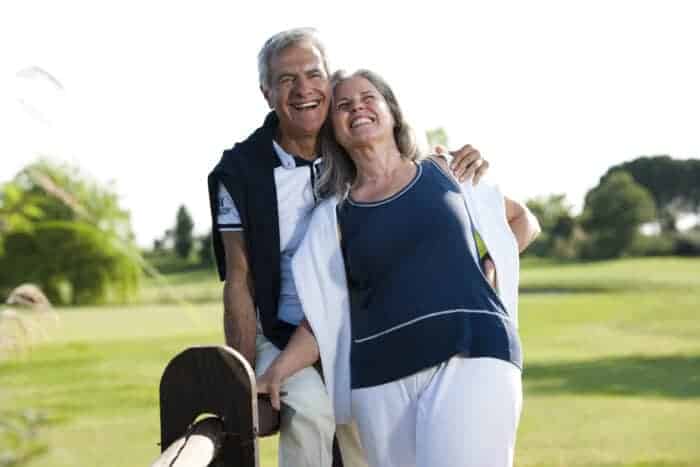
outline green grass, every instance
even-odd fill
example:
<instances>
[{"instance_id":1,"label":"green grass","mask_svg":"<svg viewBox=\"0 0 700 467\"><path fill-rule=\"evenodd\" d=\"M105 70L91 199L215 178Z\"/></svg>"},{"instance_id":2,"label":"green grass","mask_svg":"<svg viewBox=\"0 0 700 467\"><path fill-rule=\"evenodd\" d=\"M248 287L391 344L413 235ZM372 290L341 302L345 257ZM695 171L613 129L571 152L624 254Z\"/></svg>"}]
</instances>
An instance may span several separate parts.
<instances>
[{"instance_id":1,"label":"green grass","mask_svg":"<svg viewBox=\"0 0 700 467\"><path fill-rule=\"evenodd\" d=\"M157 278L147 278L138 300L139 304L189 304L204 303L221 300L222 294L222 285L217 279L216 271L212 270L199 270L175 273Z\"/></svg>"},{"instance_id":2,"label":"green grass","mask_svg":"<svg viewBox=\"0 0 700 467\"><path fill-rule=\"evenodd\" d=\"M583 264L560 264L530 260L523 264L520 325L525 353L525 401L516 454L517 466L664 466L700 466L700 290L700 259L632 259L623 261ZM212 273L188 272L167 277L173 285L168 293L152 281L146 285L139 306L62 309L59 327L47 330L51 337L12 358L0 361L0 411L31 407L45 411L50 421L41 433L49 452L31 462L29 467L148 465L159 453L158 382L163 368L176 353L191 345L222 342L220 301L221 287ZM262 466L276 466L275 438L263 440Z\"/></svg>"}]
</instances>

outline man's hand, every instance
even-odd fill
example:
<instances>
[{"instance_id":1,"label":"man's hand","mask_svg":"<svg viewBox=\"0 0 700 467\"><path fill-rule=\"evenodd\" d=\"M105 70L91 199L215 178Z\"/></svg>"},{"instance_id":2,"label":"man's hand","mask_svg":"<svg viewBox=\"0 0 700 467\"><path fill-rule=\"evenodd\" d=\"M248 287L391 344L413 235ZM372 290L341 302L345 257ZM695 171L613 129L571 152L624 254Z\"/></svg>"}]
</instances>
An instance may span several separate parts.
<instances>
[{"instance_id":1,"label":"man's hand","mask_svg":"<svg viewBox=\"0 0 700 467\"><path fill-rule=\"evenodd\" d=\"M453 158L450 163L450 167L456 179L463 182L471 178L473 179L473 184L476 185L481 178L488 172L489 162L483 159L479 151L468 144L455 151L448 151L443 146L439 145L435 147L434 152L439 155L445 155L450 154Z\"/></svg>"},{"instance_id":2,"label":"man's hand","mask_svg":"<svg viewBox=\"0 0 700 467\"><path fill-rule=\"evenodd\" d=\"M488 283L495 289L497 288L496 281L496 274L495 265L491 257L487 253L487 255L483 257L481 261L482 265L483 272L486 278Z\"/></svg>"}]
</instances>

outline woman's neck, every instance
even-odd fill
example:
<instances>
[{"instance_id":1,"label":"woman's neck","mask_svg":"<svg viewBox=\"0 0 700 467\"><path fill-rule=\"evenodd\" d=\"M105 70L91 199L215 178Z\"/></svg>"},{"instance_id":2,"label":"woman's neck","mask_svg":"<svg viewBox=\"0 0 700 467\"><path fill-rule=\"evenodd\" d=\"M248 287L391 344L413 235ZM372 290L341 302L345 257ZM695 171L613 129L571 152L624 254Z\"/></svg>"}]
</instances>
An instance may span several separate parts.
<instances>
[{"instance_id":1,"label":"woman's neck","mask_svg":"<svg viewBox=\"0 0 700 467\"><path fill-rule=\"evenodd\" d=\"M354 148L349 151L357 171L355 182L351 188L351 195L354 200L364 202L370 202L390 197L408 184L415 175L416 167L413 162L402 157L395 143L384 146L375 145L370 147Z\"/></svg>"},{"instance_id":2,"label":"woman's neck","mask_svg":"<svg viewBox=\"0 0 700 467\"><path fill-rule=\"evenodd\" d=\"M393 141L391 143L382 145L375 144L366 146L350 148L349 154L356 167L357 175L355 182L356 187L370 183L374 184L392 177L396 171L401 169L405 162L402 158L397 146Z\"/></svg>"}]
</instances>

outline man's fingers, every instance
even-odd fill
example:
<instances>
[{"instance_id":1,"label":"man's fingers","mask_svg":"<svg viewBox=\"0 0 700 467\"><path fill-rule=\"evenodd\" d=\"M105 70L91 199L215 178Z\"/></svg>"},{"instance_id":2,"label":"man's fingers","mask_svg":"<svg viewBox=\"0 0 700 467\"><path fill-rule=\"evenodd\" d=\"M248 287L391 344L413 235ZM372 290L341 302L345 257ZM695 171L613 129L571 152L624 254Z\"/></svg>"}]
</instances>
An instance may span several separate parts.
<instances>
[{"instance_id":1,"label":"man's fingers","mask_svg":"<svg viewBox=\"0 0 700 467\"><path fill-rule=\"evenodd\" d=\"M465 145L461 148L457 150L449 152L456 158L460 158L463 157L475 149L469 144L468 144L466 145Z\"/></svg>"},{"instance_id":2,"label":"man's fingers","mask_svg":"<svg viewBox=\"0 0 700 467\"><path fill-rule=\"evenodd\" d=\"M480 159L482 161L480 165L476 170L473 180L473 185L477 185L481 178L486 174L488 169L490 165L488 161L484 159Z\"/></svg>"},{"instance_id":3,"label":"man's fingers","mask_svg":"<svg viewBox=\"0 0 700 467\"><path fill-rule=\"evenodd\" d=\"M476 162L480 160L480 153L476 150L473 149L468 152L464 153L460 156L455 156L452 165L452 169L455 176L462 181L464 181L464 177L469 167Z\"/></svg>"},{"instance_id":4,"label":"man's fingers","mask_svg":"<svg viewBox=\"0 0 700 467\"><path fill-rule=\"evenodd\" d=\"M477 159L466 167L466 169L460 179L461 183L468 179L472 179L478 167L482 164L482 160L481 159Z\"/></svg>"}]
</instances>

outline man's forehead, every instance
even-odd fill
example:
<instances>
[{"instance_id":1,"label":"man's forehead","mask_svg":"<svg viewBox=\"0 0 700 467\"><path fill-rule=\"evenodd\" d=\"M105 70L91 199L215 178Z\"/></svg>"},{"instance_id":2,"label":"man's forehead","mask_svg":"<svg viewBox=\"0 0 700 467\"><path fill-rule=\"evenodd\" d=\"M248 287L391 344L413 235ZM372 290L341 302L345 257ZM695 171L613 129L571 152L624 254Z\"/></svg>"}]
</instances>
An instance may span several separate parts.
<instances>
[{"instance_id":1,"label":"man's forehead","mask_svg":"<svg viewBox=\"0 0 700 467\"><path fill-rule=\"evenodd\" d=\"M273 71L277 72L286 71L311 71L323 69L323 59L320 51L310 43L302 43L289 46L282 50L272 58L270 65Z\"/></svg>"}]
</instances>

